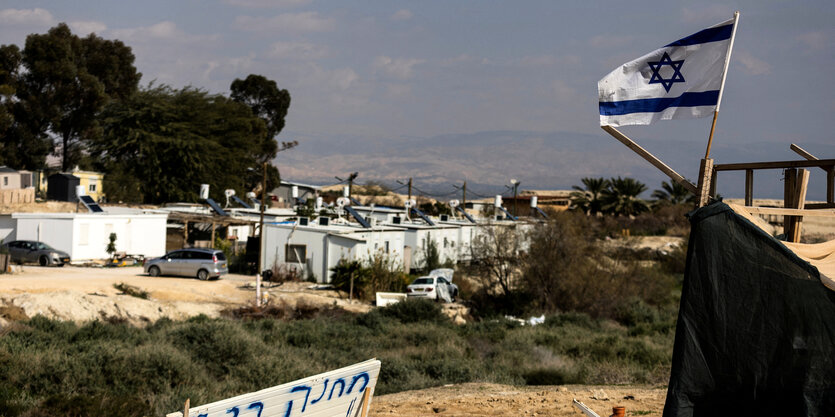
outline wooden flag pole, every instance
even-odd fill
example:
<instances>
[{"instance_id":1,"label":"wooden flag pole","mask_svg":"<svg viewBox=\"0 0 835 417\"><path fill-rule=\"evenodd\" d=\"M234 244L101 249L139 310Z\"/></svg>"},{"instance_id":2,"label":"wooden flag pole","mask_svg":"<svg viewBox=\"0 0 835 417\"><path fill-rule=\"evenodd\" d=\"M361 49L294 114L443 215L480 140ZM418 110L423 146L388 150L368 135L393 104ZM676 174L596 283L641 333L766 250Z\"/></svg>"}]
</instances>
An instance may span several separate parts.
<instances>
[{"instance_id":1,"label":"wooden flag pole","mask_svg":"<svg viewBox=\"0 0 835 417\"><path fill-rule=\"evenodd\" d=\"M654 166L660 170L674 181L685 187L689 191L697 195L699 194L696 186L687 180L680 174L674 170L652 154L647 151L624 134L612 126L604 125L601 128Z\"/></svg>"},{"instance_id":2,"label":"wooden flag pole","mask_svg":"<svg viewBox=\"0 0 835 417\"><path fill-rule=\"evenodd\" d=\"M709 138L706 150L705 159L709 159L710 155L711 147L715 129L716 124L718 115L718 108L714 113L712 124L710 131Z\"/></svg>"}]
</instances>

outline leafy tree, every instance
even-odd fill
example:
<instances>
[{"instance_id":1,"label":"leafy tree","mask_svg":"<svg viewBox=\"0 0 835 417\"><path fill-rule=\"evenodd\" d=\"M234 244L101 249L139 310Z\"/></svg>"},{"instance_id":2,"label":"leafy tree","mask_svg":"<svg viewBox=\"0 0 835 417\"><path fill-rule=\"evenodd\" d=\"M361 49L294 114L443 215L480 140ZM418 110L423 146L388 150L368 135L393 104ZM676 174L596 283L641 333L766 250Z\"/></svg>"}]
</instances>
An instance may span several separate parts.
<instances>
[{"instance_id":1,"label":"leafy tree","mask_svg":"<svg viewBox=\"0 0 835 417\"><path fill-rule=\"evenodd\" d=\"M663 180L661 189L656 189L652 194L652 198L654 198L660 202L675 205L687 203L696 203L697 196L691 193L688 189L676 182L672 181L668 182Z\"/></svg>"},{"instance_id":2,"label":"leafy tree","mask_svg":"<svg viewBox=\"0 0 835 417\"><path fill-rule=\"evenodd\" d=\"M52 142L46 132L47 122L39 108L34 105L36 100L21 100L21 95L25 99L25 92L21 92L21 85L22 81L21 70L22 55L17 45L2 45L0 49L0 163L19 169L41 169L45 164L46 157L53 149Z\"/></svg>"},{"instance_id":3,"label":"leafy tree","mask_svg":"<svg viewBox=\"0 0 835 417\"><path fill-rule=\"evenodd\" d=\"M16 94L20 104L15 116L26 114L28 120L19 124L17 135L18 139L42 138L48 130L58 136L61 142L62 169L67 170L81 159L80 141L97 136L100 132L96 116L111 99L125 99L135 91L141 76L133 65L134 59L131 48L118 41L105 40L93 34L82 39L72 33L66 24L61 23L44 34L32 34L27 37L20 64L26 69L21 74Z\"/></svg>"},{"instance_id":4,"label":"leafy tree","mask_svg":"<svg viewBox=\"0 0 835 417\"><path fill-rule=\"evenodd\" d=\"M584 188L576 185L572 187L575 191L570 194L570 198L572 207L581 210L587 214L596 214L602 212L602 203L601 199L603 191L607 189L610 185L609 180L602 178L587 178L581 178Z\"/></svg>"},{"instance_id":5,"label":"leafy tree","mask_svg":"<svg viewBox=\"0 0 835 417\"><path fill-rule=\"evenodd\" d=\"M232 100L243 103L250 107L255 115L265 121L266 127L265 137L261 143L260 162L268 161L276 156L277 148L275 138L285 126L285 119L290 105L291 99L289 91L278 88L276 82L260 75L250 74L245 80L235 79L230 86Z\"/></svg>"},{"instance_id":6,"label":"leafy tree","mask_svg":"<svg viewBox=\"0 0 835 417\"><path fill-rule=\"evenodd\" d=\"M174 201L197 201L200 183L210 183L213 198L222 199L224 189L243 191L249 168L256 166L261 153L260 140L264 135L264 122L253 115L248 107L220 95L211 95L204 91L188 87L178 90L165 86L148 86L124 101L113 102L103 112L102 123L103 135L92 141L89 147L90 154L98 166L109 174L107 185L111 199L148 203L158 203Z\"/></svg>"},{"instance_id":7,"label":"leafy tree","mask_svg":"<svg viewBox=\"0 0 835 417\"><path fill-rule=\"evenodd\" d=\"M646 185L634 179L617 177L609 180L610 186L601 193L602 211L615 215L633 216L649 210L648 204L637 196L647 190Z\"/></svg>"}]
</instances>

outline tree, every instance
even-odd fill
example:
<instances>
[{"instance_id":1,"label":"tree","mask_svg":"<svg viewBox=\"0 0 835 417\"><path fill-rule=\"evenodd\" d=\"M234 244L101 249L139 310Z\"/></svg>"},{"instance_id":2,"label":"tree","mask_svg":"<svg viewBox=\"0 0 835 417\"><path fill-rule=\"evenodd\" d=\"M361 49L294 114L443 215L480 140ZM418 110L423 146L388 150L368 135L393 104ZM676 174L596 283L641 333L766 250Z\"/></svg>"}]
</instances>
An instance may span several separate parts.
<instances>
[{"instance_id":1,"label":"tree","mask_svg":"<svg viewBox=\"0 0 835 417\"><path fill-rule=\"evenodd\" d=\"M111 199L154 204L173 201L197 201L200 183L212 184L211 194L214 199L223 199L223 189L244 190L249 167L257 166L261 152L259 140L264 137L264 122L253 115L248 107L220 95L211 95L204 91L188 87L178 90L165 86L148 86L126 100L111 103L102 114L102 136L91 141L89 152L97 167L109 173L108 186Z\"/></svg>"},{"instance_id":2,"label":"tree","mask_svg":"<svg viewBox=\"0 0 835 417\"><path fill-rule=\"evenodd\" d=\"M472 256L474 269L487 289L498 287L504 295L509 295L515 286L514 279L518 276L520 271L522 250L521 246L523 237L519 235L520 231L514 226L485 225L479 226L479 230L471 245Z\"/></svg>"},{"instance_id":3,"label":"tree","mask_svg":"<svg viewBox=\"0 0 835 417\"><path fill-rule=\"evenodd\" d=\"M48 124L41 111L33 105L35 100L20 100L22 79L21 72L22 53L16 45L2 45L0 49L0 163L11 166L16 169L41 169L45 164L46 157L53 149L52 142L46 132Z\"/></svg>"},{"instance_id":4,"label":"tree","mask_svg":"<svg viewBox=\"0 0 835 417\"><path fill-rule=\"evenodd\" d=\"M289 91L278 88L276 82L260 75L250 74L245 80L235 79L230 86L232 100L245 104L252 109L253 114L262 119L266 125L265 136L261 142L260 162L268 161L276 156L277 146L275 138L285 126L285 119L290 105L291 99Z\"/></svg>"},{"instance_id":5,"label":"tree","mask_svg":"<svg viewBox=\"0 0 835 417\"><path fill-rule=\"evenodd\" d=\"M646 185L634 179L617 177L609 180L610 186L601 193L602 211L615 215L633 216L649 210L648 204L637 196L647 190Z\"/></svg>"},{"instance_id":6,"label":"tree","mask_svg":"<svg viewBox=\"0 0 835 417\"><path fill-rule=\"evenodd\" d=\"M133 65L134 59L131 48L118 41L105 40L93 34L82 39L72 33L66 24L61 23L44 34L32 34L27 37L21 63L24 68L16 95L24 107L33 113L26 133L21 130L20 135L38 137L44 134L47 129L59 137L61 143L62 169L66 170L79 161L82 153L77 143L100 134L96 116L111 99L125 99L135 91L141 76Z\"/></svg>"},{"instance_id":7,"label":"tree","mask_svg":"<svg viewBox=\"0 0 835 417\"><path fill-rule=\"evenodd\" d=\"M654 198L660 202L675 205L687 203L696 203L697 197L686 188L677 182L672 181L668 182L663 180L661 189L656 189L652 194L652 198Z\"/></svg>"},{"instance_id":8,"label":"tree","mask_svg":"<svg viewBox=\"0 0 835 417\"><path fill-rule=\"evenodd\" d=\"M579 209L588 214L597 214L602 212L602 205L601 198L603 191L607 189L610 185L609 180L602 178L587 178L581 178L584 188L576 185L572 187L575 191L570 194L571 203L573 208Z\"/></svg>"}]
</instances>

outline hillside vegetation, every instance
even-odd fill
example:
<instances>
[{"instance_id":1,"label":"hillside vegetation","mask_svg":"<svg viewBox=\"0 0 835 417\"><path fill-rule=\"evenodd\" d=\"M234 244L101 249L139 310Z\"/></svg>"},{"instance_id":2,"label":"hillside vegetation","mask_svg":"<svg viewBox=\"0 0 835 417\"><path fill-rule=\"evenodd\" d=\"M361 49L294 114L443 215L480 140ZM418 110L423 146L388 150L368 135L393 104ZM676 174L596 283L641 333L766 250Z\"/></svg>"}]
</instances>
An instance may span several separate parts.
<instances>
[{"instance_id":1,"label":"hillside vegetation","mask_svg":"<svg viewBox=\"0 0 835 417\"><path fill-rule=\"evenodd\" d=\"M672 347L674 316L636 314L645 320L628 325L593 319L583 314L560 314L549 316L544 324L530 328L501 318L455 327L441 314L438 305L422 300L413 300L360 315L333 315L287 322L271 319L244 321L198 317L181 323L163 319L143 329L124 324L95 321L82 326L38 317L6 328L0 340L0 411L1 416L160 415L179 409L187 397L196 405L272 386L375 357L383 362L377 393L384 394L445 384L475 381L522 385L577 383L665 383L668 376Z\"/></svg>"}]
</instances>

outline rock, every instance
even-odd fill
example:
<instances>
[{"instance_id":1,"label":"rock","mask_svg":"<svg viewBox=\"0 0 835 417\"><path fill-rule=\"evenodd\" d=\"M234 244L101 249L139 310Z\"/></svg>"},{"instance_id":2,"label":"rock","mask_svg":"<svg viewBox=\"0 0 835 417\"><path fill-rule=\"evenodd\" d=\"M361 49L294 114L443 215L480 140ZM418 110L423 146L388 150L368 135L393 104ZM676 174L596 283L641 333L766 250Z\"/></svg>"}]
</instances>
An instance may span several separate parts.
<instances>
[{"instance_id":1,"label":"rock","mask_svg":"<svg viewBox=\"0 0 835 417\"><path fill-rule=\"evenodd\" d=\"M607 401L609 400L609 398L605 391L601 389L597 390L594 390L592 394L591 398L596 400Z\"/></svg>"}]
</instances>

